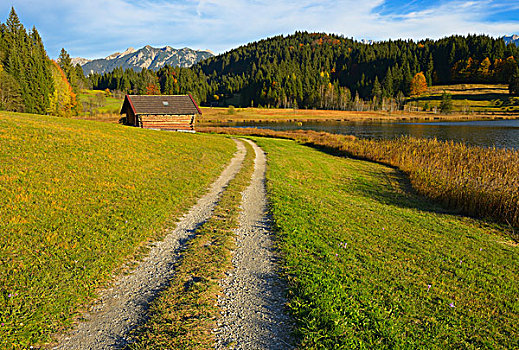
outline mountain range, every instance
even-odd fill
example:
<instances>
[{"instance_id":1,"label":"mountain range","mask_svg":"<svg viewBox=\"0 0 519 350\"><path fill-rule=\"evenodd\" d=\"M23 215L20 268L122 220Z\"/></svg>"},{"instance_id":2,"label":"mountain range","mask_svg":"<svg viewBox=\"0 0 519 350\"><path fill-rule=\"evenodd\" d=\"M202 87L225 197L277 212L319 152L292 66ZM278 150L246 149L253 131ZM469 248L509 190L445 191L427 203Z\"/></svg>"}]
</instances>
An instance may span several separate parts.
<instances>
[{"instance_id":1,"label":"mountain range","mask_svg":"<svg viewBox=\"0 0 519 350\"><path fill-rule=\"evenodd\" d=\"M118 52L104 58L91 60L83 58L72 58L72 65L80 64L86 76L92 73L104 73L113 71L116 67L121 67L124 69L131 68L139 72L143 68L157 70L166 65L177 67L189 67L204 59L214 56L213 52L206 50L195 50L188 48L177 49L167 46L160 48L155 48L148 45L140 49L129 48L122 53Z\"/></svg>"},{"instance_id":2,"label":"mountain range","mask_svg":"<svg viewBox=\"0 0 519 350\"><path fill-rule=\"evenodd\" d=\"M210 50L196 50L188 48L177 49L167 46L160 48L155 48L148 45L138 50L130 47L122 53L118 52L101 59L72 58L72 65L80 64L86 76L92 73L99 73L101 74L113 71L116 67L121 67L124 69L131 68L139 72L143 68L154 70L156 71L166 65L177 67L190 67L200 61L215 56ZM519 35L502 36L506 43L514 43L519 46ZM361 42L365 44L373 44L373 41L362 40Z\"/></svg>"},{"instance_id":3,"label":"mountain range","mask_svg":"<svg viewBox=\"0 0 519 350\"><path fill-rule=\"evenodd\" d=\"M510 36L504 36L503 39L506 43L506 44L511 43L513 43L519 46L519 35L512 35Z\"/></svg>"}]
</instances>

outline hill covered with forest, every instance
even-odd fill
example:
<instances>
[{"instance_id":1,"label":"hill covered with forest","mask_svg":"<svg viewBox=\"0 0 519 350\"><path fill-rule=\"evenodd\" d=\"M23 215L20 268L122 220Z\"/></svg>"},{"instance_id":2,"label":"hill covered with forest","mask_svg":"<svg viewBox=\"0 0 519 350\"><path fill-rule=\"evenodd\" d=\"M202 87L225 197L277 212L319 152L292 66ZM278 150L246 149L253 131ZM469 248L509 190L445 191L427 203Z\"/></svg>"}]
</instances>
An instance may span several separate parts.
<instances>
[{"instance_id":1,"label":"hill covered with forest","mask_svg":"<svg viewBox=\"0 0 519 350\"><path fill-rule=\"evenodd\" d=\"M437 40L401 40L364 43L340 36L321 33L296 32L292 35L274 37L248 44L200 62L189 69L165 67L156 72L144 71L139 72L117 69L107 75L93 74L90 78L94 88L101 89L107 88L135 93L192 93L202 104L210 105L266 106L312 108L351 109L358 99L373 100L379 105L386 99L398 101L416 92L417 84L492 83L509 83L512 76L517 76L519 48L513 44L506 44L504 40L484 35L452 36Z\"/></svg>"}]
</instances>

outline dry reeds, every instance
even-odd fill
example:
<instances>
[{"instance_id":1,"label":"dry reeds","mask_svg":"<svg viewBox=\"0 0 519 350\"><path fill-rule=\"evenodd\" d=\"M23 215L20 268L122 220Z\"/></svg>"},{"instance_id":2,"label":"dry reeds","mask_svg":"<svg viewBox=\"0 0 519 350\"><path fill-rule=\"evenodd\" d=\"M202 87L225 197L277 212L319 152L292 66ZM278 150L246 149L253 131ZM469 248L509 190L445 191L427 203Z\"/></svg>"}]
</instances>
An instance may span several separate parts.
<instances>
[{"instance_id":1,"label":"dry reeds","mask_svg":"<svg viewBox=\"0 0 519 350\"><path fill-rule=\"evenodd\" d=\"M348 155L397 167L409 175L413 187L420 193L443 203L468 215L484 218L490 218L519 228L519 152L513 150L468 146L463 143L439 141L435 139L421 139L406 137L390 140L366 140L344 135L339 135L313 131L288 131L280 132L262 129L228 128L202 128L198 131L292 139L304 143L343 152Z\"/></svg>"}]
</instances>

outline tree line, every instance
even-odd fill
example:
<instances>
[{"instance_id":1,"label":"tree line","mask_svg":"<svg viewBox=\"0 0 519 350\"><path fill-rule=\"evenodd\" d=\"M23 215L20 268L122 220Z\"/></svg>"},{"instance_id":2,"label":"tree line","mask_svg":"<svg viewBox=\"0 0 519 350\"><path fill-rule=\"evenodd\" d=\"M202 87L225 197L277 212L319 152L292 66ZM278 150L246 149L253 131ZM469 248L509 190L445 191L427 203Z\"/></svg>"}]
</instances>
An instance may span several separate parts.
<instances>
[{"instance_id":1,"label":"tree line","mask_svg":"<svg viewBox=\"0 0 519 350\"><path fill-rule=\"evenodd\" d=\"M519 51L515 44L507 44L501 39L495 39L485 35L452 36L438 40L422 40L417 42L410 40L383 41L370 44L361 43L341 36L318 33L297 32L292 35L275 37L248 44L225 53L202 61L190 68L179 68L165 67L156 72L144 69L139 71L117 69L110 73L89 75L89 81L95 89L113 89L136 94L154 94L191 93L204 105L222 105L315 108L338 109L362 109L368 100L372 108L382 108L384 104L394 104L397 109L403 102L405 97L423 92L424 85L466 83L509 83L513 93L513 76L519 81L517 56Z\"/></svg>"},{"instance_id":2,"label":"tree line","mask_svg":"<svg viewBox=\"0 0 519 350\"><path fill-rule=\"evenodd\" d=\"M63 49L58 62L49 59L43 45L42 40L36 28L27 31L21 23L13 7L5 24L0 22L0 110L5 110L41 114L50 114L64 116L78 114L82 107L76 99L76 94L80 88L88 86L89 82L84 76L81 67L73 67L67 53Z\"/></svg>"},{"instance_id":3,"label":"tree line","mask_svg":"<svg viewBox=\"0 0 519 350\"><path fill-rule=\"evenodd\" d=\"M87 79L79 65L73 66L69 55L63 48L56 63L49 59L36 29L25 30L13 8L5 24L0 23L0 109L44 114L67 115L78 114L83 108L75 96L81 88L106 89L135 94L191 94L203 105L337 109L363 110L368 109L401 109L407 96L422 94L431 84L478 83L509 83L511 94L519 94L518 49L515 44L507 44L501 39L495 39L485 35L452 36L438 40L390 40L367 44L340 36L321 33L298 32L288 36L282 35L251 43L200 62L190 68L164 67L156 71L144 69L137 71L119 68L104 74L91 74Z\"/></svg>"}]
</instances>

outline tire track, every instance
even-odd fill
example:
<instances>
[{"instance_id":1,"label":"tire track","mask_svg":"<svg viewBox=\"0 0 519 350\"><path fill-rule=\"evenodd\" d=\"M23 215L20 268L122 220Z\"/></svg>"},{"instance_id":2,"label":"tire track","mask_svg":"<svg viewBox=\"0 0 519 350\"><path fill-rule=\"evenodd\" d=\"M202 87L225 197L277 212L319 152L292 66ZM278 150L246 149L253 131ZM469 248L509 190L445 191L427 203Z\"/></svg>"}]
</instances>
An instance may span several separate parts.
<instances>
[{"instance_id":1,"label":"tire track","mask_svg":"<svg viewBox=\"0 0 519 350\"><path fill-rule=\"evenodd\" d=\"M75 329L61 338L59 344L53 349L112 349L124 347L128 343L130 331L145 320L148 306L174 275L174 267L180 256L184 246L195 233L196 229L211 217L214 208L230 180L237 174L241 167L246 154L246 149L242 141L234 140L237 145L237 151L230 163L215 182L211 186L208 193L201 198L178 223L176 227L161 241L153 244L148 255L130 274L120 276L112 283L111 287L101 292L99 300L90 308L89 312L81 316L85 321L79 323Z\"/></svg>"},{"instance_id":2,"label":"tire track","mask_svg":"<svg viewBox=\"0 0 519 350\"><path fill-rule=\"evenodd\" d=\"M245 140L255 149L255 166L250 185L243 193L242 210L239 221L241 226L236 230L237 240L237 248L233 255L234 270L230 271L227 278L222 281L224 295L219 298L219 304L224 311L218 327L215 331L216 335L216 349L292 349L291 331L294 326L285 311L286 300L285 295L286 286L278 276L277 258L274 246L270 219L267 213L267 203L265 183L266 161L265 153L256 144L249 140Z\"/></svg>"}]
</instances>

